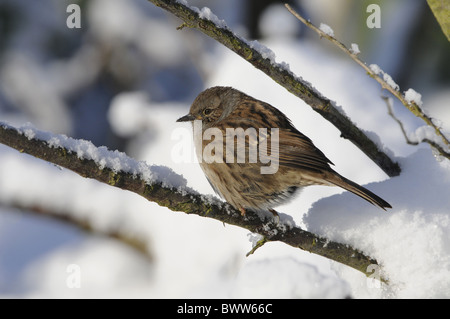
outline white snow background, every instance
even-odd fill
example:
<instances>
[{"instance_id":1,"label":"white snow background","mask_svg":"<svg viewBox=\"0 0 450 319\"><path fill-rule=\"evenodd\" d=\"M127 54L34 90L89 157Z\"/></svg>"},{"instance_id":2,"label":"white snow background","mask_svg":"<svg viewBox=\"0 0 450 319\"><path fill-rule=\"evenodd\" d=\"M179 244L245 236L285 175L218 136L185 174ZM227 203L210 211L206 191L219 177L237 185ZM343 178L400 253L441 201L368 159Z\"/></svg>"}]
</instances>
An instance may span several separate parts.
<instances>
[{"instance_id":1,"label":"white snow background","mask_svg":"<svg viewBox=\"0 0 450 319\"><path fill-rule=\"evenodd\" d=\"M391 204L394 208L385 212L340 189L315 186L307 188L295 199L277 210L293 217L297 225L331 240L349 244L380 261L383 276L389 280L389 285L381 284L348 267L281 243L268 243L247 258L252 236L248 231L213 220L169 211L134 194L81 177L69 171L0 145L0 247L0 297L45 298L111 297L190 298L393 298L425 298L450 297L450 162L434 156L428 145L408 146L398 126L388 115L379 85L347 58L330 55L318 39L294 41L285 34L291 32L290 14L275 8L267 14L268 37L263 44L273 50L277 62L286 62L294 73L309 81L316 89L339 105L351 119L378 141L402 166L401 176L390 178L351 143L341 138L339 132L301 100L292 95L234 53L220 46L203 58L210 63L205 88L217 85L232 86L279 109L330 158L338 172L373 191ZM118 135L135 137L127 153L152 165L166 166L183 175L188 186L204 194L214 194L196 162L180 163L172 152L180 142L180 131L184 140L190 143L190 125L174 122L189 111L189 103L155 102L143 90L118 94L110 104L108 120ZM89 222L97 230L111 231L117 229L148 244L148 258L118 241L86 233L73 226L48 218L22 212L7 206L16 204L48 208L74 215ZM74 264L80 272L80 287L70 287L68 281ZM401 118L412 132L419 126L414 116ZM423 105L442 103L440 99L422 96ZM439 117L444 128L449 129L448 113ZM143 128L150 128L158 133L151 141ZM121 9L122 1L111 1L110 10ZM142 18L137 11L129 11L134 22ZM269 28L270 23L287 28Z\"/></svg>"}]
</instances>

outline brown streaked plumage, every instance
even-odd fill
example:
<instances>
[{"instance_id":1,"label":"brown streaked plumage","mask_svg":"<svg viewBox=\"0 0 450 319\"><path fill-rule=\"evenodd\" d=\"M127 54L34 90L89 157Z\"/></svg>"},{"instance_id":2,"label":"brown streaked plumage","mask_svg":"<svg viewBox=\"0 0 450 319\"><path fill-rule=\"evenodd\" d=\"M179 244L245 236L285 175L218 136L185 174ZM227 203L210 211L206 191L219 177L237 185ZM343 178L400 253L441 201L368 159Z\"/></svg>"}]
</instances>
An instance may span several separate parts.
<instances>
[{"instance_id":1,"label":"brown streaked plumage","mask_svg":"<svg viewBox=\"0 0 450 319\"><path fill-rule=\"evenodd\" d=\"M367 189L347 179L336 172L330 167L331 161L313 144L311 140L296 129L282 112L267 103L255 99L241 92L230 87L212 87L200 93L194 101L187 115L177 120L179 122L201 120L202 124L201 136L194 136L195 141L202 141L201 146L196 143L197 155L201 157L205 150L215 149L210 155L219 158L223 158L223 162L215 161L208 163L207 158L199 158L200 164L207 178L215 191L234 207L244 214L246 209L255 210L268 209L273 212L272 208L289 199L299 188L310 185L318 185L339 186L357 195L382 209L391 208L391 205ZM226 162L227 145L225 145L227 128L232 129L241 128L245 130L254 128L257 133L262 129L267 129L268 134L258 134L257 139L245 138L245 164L237 161L242 159L238 150L233 153L233 161ZM256 163L248 160L255 144L260 150L266 145L267 154L278 155L273 157L271 164L277 166L277 171L272 174L261 174L261 168L268 165L261 162L260 152ZM216 136L210 139L202 139L204 132L209 129L214 132L222 132L222 141ZM271 134L271 128L278 128L278 144L275 136ZM236 146L238 140L234 138L235 143L232 147Z\"/></svg>"}]
</instances>

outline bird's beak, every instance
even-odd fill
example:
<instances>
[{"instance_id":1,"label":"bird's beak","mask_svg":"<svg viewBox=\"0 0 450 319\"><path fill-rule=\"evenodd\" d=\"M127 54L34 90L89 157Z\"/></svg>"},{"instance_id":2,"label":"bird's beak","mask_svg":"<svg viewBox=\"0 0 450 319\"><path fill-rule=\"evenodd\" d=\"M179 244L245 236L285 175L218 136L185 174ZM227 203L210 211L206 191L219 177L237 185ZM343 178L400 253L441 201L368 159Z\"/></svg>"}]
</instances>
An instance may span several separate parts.
<instances>
[{"instance_id":1,"label":"bird's beak","mask_svg":"<svg viewBox=\"0 0 450 319\"><path fill-rule=\"evenodd\" d=\"M193 115L189 114L186 115L178 119L176 122L183 122L194 121L195 119L195 117Z\"/></svg>"}]
</instances>

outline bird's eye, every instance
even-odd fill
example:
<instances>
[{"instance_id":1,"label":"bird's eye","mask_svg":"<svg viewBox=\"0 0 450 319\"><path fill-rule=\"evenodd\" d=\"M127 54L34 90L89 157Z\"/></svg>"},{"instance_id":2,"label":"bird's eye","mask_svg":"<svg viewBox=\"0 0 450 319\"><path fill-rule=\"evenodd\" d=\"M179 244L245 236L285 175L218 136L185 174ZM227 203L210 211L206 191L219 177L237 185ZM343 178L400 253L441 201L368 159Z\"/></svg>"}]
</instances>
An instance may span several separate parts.
<instances>
[{"instance_id":1,"label":"bird's eye","mask_svg":"<svg viewBox=\"0 0 450 319\"><path fill-rule=\"evenodd\" d=\"M203 110L203 114L206 115L207 115L211 114L212 110L212 109L207 108Z\"/></svg>"}]
</instances>

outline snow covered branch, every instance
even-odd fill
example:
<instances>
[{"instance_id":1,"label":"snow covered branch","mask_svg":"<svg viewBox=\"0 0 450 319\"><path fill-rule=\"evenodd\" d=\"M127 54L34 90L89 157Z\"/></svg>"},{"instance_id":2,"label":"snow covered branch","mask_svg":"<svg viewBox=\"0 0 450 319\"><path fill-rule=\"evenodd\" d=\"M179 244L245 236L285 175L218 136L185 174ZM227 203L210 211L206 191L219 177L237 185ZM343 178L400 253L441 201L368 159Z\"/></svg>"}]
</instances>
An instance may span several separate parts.
<instances>
[{"instance_id":1,"label":"snow covered branch","mask_svg":"<svg viewBox=\"0 0 450 319\"><path fill-rule=\"evenodd\" d=\"M130 191L173 211L179 211L204 217L212 218L222 222L244 228L263 237L263 242L274 241L279 241L294 247L314 253L349 266L362 272L367 275L371 275L366 271L377 264L376 260L349 246L327 240L293 225L288 222L275 222L272 217L264 218L250 211L244 217L229 205L209 196L202 195L186 186L186 180L169 168L162 166L150 166L143 162L135 160L120 152L108 150L104 147L95 147L91 142L73 139L62 135L58 135L40 131L29 126L17 128L4 124L0 124L0 142L19 151L71 170L84 177L93 179L121 189Z\"/></svg>"},{"instance_id":2,"label":"snow covered branch","mask_svg":"<svg viewBox=\"0 0 450 319\"><path fill-rule=\"evenodd\" d=\"M303 100L322 116L340 130L341 136L351 141L379 166L388 176L396 176L400 174L400 166L386 154L362 131L344 114L336 106L334 102L325 97L311 86L311 84L292 73L286 63L275 63L275 55L270 49L255 41L248 41L231 31L223 20L218 19L208 8L199 9L194 7L189 7L185 1L163 0L148 0L179 18L185 22L178 29L188 27L197 29L224 45L270 77L293 94Z\"/></svg>"},{"instance_id":3,"label":"snow covered branch","mask_svg":"<svg viewBox=\"0 0 450 319\"><path fill-rule=\"evenodd\" d=\"M438 151L440 155L450 159L450 141L433 121L421 108L422 103L420 94L416 92L412 89L408 89L403 95L399 87L394 81L390 75L381 70L379 66L374 64L368 65L357 57L359 50L357 45L353 43L351 49L347 48L343 43L336 39L331 28L323 24L319 28L301 16L287 4L285 4L286 8L299 20L322 37L329 40L348 55L359 65L366 71L368 75L376 80L384 89L388 91L394 96L412 113L423 120L430 129L430 134L416 142L412 142L407 138L407 143L416 145L422 142L426 142ZM395 120L400 123L398 119ZM403 127L401 126L402 132Z\"/></svg>"}]
</instances>

